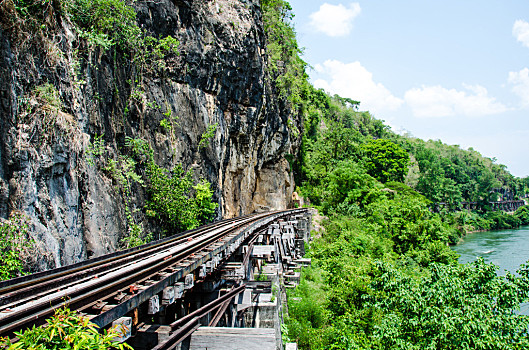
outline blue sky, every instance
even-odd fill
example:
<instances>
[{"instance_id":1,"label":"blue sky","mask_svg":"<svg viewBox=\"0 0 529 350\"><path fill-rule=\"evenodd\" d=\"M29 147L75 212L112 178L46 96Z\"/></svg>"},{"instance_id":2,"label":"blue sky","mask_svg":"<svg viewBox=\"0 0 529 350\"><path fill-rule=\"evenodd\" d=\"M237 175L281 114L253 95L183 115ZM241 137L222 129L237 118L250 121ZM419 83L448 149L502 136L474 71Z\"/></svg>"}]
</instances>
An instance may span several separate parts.
<instances>
[{"instance_id":1,"label":"blue sky","mask_svg":"<svg viewBox=\"0 0 529 350\"><path fill-rule=\"evenodd\" d=\"M294 22L300 46L305 48L304 58L313 68L309 73L314 86L361 101L361 109L370 111L376 118L385 120L396 132L407 132L424 139L439 139L448 144L457 144L464 148L472 147L488 157L496 157L498 163L505 164L515 176L526 177L529 172L529 1L476 1L472 0L458 1L402 1L376 0L349 2L344 1L289 0L295 15Z\"/></svg>"}]
</instances>

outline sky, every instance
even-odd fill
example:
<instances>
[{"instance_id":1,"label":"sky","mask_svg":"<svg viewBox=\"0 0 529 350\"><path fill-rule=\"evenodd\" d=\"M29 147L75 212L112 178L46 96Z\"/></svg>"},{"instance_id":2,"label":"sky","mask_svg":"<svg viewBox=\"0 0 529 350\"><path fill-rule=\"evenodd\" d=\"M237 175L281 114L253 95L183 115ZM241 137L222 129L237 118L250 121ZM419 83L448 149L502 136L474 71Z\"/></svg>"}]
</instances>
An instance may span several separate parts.
<instances>
[{"instance_id":1,"label":"sky","mask_svg":"<svg viewBox=\"0 0 529 350\"><path fill-rule=\"evenodd\" d=\"M396 132L409 134L426 140L431 139L458 145L466 149L470 147L506 166L513 175L520 177L529 176L529 0L452 0L436 1L414 0L370 0L353 2L343 1L289 0L295 16L293 20L300 46L304 48L304 60L312 67L308 72L312 83L318 88L360 101L360 110L369 110L375 118L384 120Z\"/></svg>"}]
</instances>

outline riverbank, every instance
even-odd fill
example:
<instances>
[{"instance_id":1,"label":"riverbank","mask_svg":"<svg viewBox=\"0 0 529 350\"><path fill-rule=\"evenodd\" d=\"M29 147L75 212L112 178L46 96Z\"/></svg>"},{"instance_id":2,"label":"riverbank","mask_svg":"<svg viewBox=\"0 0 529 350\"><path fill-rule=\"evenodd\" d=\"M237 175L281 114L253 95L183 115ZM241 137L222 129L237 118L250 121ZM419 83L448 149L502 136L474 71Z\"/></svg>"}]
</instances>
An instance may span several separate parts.
<instances>
[{"instance_id":1,"label":"riverbank","mask_svg":"<svg viewBox=\"0 0 529 350\"><path fill-rule=\"evenodd\" d=\"M475 212L467 211L463 211L452 213L444 213L444 220L457 230L457 234L452 235L450 241L450 245L456 245L460 243L461 239L473 233L497 230L514 229L525 225L529 225L529 206L525 205L510 213L499 211L490 211L483 214L479 214Z\"/></svg>"}]
</instances>

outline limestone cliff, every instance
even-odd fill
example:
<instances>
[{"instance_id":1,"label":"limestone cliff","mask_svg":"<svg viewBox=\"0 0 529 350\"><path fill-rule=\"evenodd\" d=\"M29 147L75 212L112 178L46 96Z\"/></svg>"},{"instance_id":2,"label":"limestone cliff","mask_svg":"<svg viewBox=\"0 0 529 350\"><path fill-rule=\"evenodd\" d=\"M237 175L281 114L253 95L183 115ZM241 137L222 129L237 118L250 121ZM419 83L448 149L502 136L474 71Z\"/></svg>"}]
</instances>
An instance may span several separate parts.
<instances>
[{"instance_id":1,"label":"limestone cliff","mask_svg":"<svg viewBox=\"0 0 529 350\"><path fill-rule=\"evenodd\" d=\"M31 220L31 230L40 250L39 268L49 268L68 264L116 250L126 224L123 198L106 171L87 163L87 153L97 134L103 136L106 157L117 159L124 151L125 137L145 139L154 150L157 163L169 169L179 162L186 169L194 169L197 179L203 177L212 183L219 206L217 217L231 217L259 210L281 209L289 206L294 184L285 155L296 153L299 142L289 130L287 121L290 117L300 128L298 116L293 116L284 101L279 99L267 71L266 41L259 0L174 0L138 1L134 3L139 25L155 37L171 35L180 42L178 54L165 59L163 70L147 70L140 81L133 81L135 65L119 50L90 49L52 1L43 17L47 32L30 33L23 23L13 21L14 6L7 0L0 7L0 217L6 217L14 210L24 211ZM148 232L157 232L156 224L147 220L143 209L147 196L144 188L136 184L132 189L133 214ZM42 101L34 87L52 84L58 91L61 108L55 108L49 100ZM207 147L198 147L201 137L210 125L216 125L214 136ZM165 128L161 122L169 116L172 124Z\"/></svg>"}]
</instances>

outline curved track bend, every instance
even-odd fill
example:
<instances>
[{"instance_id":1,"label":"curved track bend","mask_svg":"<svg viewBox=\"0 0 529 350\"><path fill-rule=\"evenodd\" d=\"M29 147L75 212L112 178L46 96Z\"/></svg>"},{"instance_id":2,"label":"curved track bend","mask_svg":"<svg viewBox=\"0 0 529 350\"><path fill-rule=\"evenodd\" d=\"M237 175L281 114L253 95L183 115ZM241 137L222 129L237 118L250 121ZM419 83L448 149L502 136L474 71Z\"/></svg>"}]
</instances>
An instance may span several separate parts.
<instances>
[{"instance_id":1,"label":"curved track bend","mask_svg":"<svg viewBox=\"0 0 529 350\"><path fill-rule=\"evenodd\" d=\"M41 325L53 314L55 309L67 304L69 308L93 314L94 309L101 311L92 317L92 321L102 327L124 315L188 274L215 257L225 258L232 254L247 237L261 228L282 217L304 211L304 208L284 211L256 214L221 221L171 237L134 248L88 260L77 264L1 282L0 287L0 336L12 336L14 332L35 325Z\"/></svg>"}]
</instances>

